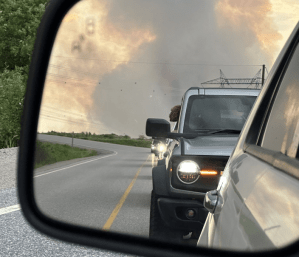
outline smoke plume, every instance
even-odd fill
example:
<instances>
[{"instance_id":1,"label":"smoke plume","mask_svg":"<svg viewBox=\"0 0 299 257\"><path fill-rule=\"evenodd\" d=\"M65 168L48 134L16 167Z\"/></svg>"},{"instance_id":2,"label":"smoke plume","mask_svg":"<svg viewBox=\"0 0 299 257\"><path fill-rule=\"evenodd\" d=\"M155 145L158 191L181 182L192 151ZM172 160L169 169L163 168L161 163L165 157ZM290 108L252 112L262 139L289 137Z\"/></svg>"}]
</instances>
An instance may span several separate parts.
<instances>
[{"instance_id":1,"label":"smoke plume","mask_svg":"<svg viewBox=\"0 0 299 257\"><path fill-rule=\"evenodd\" d=\"M254 76L261 67L240 65L265 65L269 68L272 64L271 52L278 48L276 43L280 36L271 22L271 6L269 1L255 0L250 1L234 0L213 0L209 1L157 0L148 1L138 0L80 1L66 16L59 31L52 53L44 94L42 114L40 123L39 130L48 130L53 126L61 131L88 131L102 134L107 133L125 134L136 137L145 133L145 123L147 118L164 118L168 120L171 108L180 103L184 92L191 87L200 87L201 83L219 77L220 68L229 78L249 78ZM57 120L57 114L65 115L64 122Z\"/></svg>"}]
</instances>

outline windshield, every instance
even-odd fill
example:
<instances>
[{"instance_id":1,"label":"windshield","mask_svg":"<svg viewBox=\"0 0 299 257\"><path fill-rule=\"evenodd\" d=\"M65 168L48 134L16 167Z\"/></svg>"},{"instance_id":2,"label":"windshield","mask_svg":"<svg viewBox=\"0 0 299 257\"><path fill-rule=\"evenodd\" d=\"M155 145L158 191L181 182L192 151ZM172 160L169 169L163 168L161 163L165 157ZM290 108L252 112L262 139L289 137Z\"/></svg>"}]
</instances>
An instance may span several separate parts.
<instances>
[{"instance_id":1,"label":"windshield","mask_svg":"<svg viewBox=\"0 0 299 257\"><path fill-rule=\"evenodd\" d=\"M224 96L220 95L216 96L208 96L196 95L190 97L188 102L183 133L194 133L213 130L221 130L225 129L232 130L241 130L254 103L256 96Z\"/></svg>"}]
</instances>

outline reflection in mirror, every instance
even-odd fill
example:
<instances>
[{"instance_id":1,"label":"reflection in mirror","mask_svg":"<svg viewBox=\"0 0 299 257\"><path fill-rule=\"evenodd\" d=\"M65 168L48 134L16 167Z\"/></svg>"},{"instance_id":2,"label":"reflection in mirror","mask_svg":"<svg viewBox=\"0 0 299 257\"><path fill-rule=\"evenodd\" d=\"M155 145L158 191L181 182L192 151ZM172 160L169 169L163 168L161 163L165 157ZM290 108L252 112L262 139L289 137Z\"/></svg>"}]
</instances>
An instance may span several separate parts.
<instances>
[{"instance_id":1,"label":"reflection in mirror","mask_svg":"<svg viewBox=\"0 0 299 257\"><path fill-rule=\"evenodd\" d=\"M68 12L61 24L53 47L46 78L39 120L35 161L34 187L37 204L43 213L61 221L93 228L196 246L200 234L208 212L203 206L204 193L217 188L218 182L228 158L237 140L239 133L258 94L261 83L261 69L263 64L270 68L279 47L274 39L269 47L258 35L264 31L255 31L254 27L245 24L256 23L266 15L258 12L248 21L226 8L221 1L135 0L85 0L78 3ZM219 69L222 80L226 75L232 78L256 78L253 83L238 84L238 88L249 88L250 93L244 93L240 96L227 96L218 101L214 91L213 101L220 103L209 108L218 112L221 123L211 126L207 120L196 123L204 114L192 117L192 133L197 135L188 139L148 137L145 132L147 118L163 119L170 122L170 129L183 134L183 124L187 105L180 108L184 93L190 88L188 95L199 99L200 88L231 88L229 84L202 83L219 77ZM207 143L201 138L212 133L225 142L226 152L216 158L211 157L216 153L207 153L202 145ZM266 22L267 30L279 38L279 33ZM232 5L234 9L244 10L244 6ZM226 130L225 135L218 130ZM189 147L196 152L188 152ZM244 27L238 27L243 21ZM199 113L197 108L193 113ZM211 102L207 96L207 103Z\"/></svg>"}]
</instances>

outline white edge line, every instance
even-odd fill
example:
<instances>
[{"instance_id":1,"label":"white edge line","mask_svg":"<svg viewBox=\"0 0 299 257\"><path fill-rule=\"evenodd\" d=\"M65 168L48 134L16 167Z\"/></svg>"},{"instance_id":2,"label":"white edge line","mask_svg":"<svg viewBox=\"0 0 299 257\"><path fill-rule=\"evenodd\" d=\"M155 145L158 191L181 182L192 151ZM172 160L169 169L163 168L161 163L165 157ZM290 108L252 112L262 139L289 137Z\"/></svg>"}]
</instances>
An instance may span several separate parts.
<instances>
[{"instance_id":1,"label":"white edge line","mask_svg":"<svg viewBox=\"0 0 299 257\"><path fill-rule=\"evenodd\" d=\"M91 160L75 164L75 165L70 166L66 167L56 170L50 172L35 176L33 177L38 177L49 174L62 170L70 168L76 166L84 164L90 162L105 158L119 154L115 151L113 151L113 154L107 155ZM19 211L21 208L19 204L15 205L13 205L8 207L0 208L0 216L6 214L16 211Z\"/></svg>"},{"instance_id":2,"label":"white edge line","mask_svg":"<svg viewBox=\"0 0 299 257\"><path fill-rule=\"evenodd\" d=\"M113 151L115 153L108 155L107 155L91 160L75 164L76 165L69 166L56 170L49 172L39 175L34 176L34 178L42 176L53 173L59 171L73 167L87 163L101 159L113 156L118 154L117 152Z\"/></svg>"},{"instance_id":3,"label":"white edge line","mask_svg":"<svg viewBox=\"0 0 299 257\"><path fill-rule=\"evenodd\" d=\"M10 206L8 207L0 208L0 215L2 215L12 212L20 210L20 205L18 204L16 205Z\"/></svg>"}]
</instances>

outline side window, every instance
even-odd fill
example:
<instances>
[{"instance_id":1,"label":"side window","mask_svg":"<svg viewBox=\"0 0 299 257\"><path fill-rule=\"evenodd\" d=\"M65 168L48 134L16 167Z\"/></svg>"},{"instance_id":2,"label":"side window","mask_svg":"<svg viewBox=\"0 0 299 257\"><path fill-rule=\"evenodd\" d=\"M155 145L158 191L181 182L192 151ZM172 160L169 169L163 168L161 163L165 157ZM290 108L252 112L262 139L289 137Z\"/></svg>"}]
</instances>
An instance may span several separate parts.
<instances>
[{"instance_id":1,"label":"side window","mask_svg":"<svg viewBox=\"0 0 299 257\"><path fill-rule=\"evenodd\" d=\"M289 64L282 80L271 110L263 136L262 135L261 147L275 151L277 151L287 155L293 158L298 158L299 129L299 48L298 45Z\"/></svg>"},{"instance_id":2,"label":"side window","mask_svg":"<svg viewBox=\"0 0 299 257\"><path fill-rule=\"evenodd\" d=\"M178 130L178 123L177 121L174 127L174 130Z\"/></svg>"}]
</instances>

